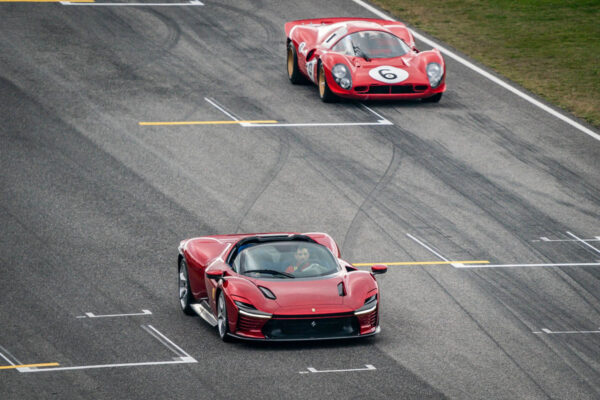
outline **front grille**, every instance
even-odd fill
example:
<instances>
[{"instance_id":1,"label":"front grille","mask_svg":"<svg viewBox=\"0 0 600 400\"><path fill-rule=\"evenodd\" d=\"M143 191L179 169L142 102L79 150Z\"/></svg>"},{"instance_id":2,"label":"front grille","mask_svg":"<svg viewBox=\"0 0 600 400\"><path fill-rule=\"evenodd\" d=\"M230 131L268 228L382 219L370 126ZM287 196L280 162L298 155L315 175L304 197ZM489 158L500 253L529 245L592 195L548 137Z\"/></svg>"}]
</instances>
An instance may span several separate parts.
<instances>
[{"instance_id":1,"label":"front grille","mask_svg":"<svg viewBox=\"0 0 600 400\"><path fill-rule=\"evenodd\" d=\"M311 318L293 319L287 318L278 320L275 316L264 325L263 333L267 339L297 339L339 337L357 336L359 333L359 327L357 318L353 316L348 316L328 318Z\"/></svg>"},{"instance_id":2,"label":"front grille","mask_svg":"<svg viewBox=\"0 0 600 400\"><path fill-rule=\"evenodd\" d=\"M238 329L247 331L252 330L258 330L263 326L264 322L264 320L250 317L239 314L238 319Z\"/></svg>"},{"instance_id":3,"label":"front grille","mask_svg":"<svg viewBox=\"0 0 600 400\"><path fill-rule=\"evenodd\" d=\"M415 86L411 85L370 85L367 92L369 94L405 94L421 92L426 90L427 86L423 85L419 85Z\"/></svg>"}]
</instances>

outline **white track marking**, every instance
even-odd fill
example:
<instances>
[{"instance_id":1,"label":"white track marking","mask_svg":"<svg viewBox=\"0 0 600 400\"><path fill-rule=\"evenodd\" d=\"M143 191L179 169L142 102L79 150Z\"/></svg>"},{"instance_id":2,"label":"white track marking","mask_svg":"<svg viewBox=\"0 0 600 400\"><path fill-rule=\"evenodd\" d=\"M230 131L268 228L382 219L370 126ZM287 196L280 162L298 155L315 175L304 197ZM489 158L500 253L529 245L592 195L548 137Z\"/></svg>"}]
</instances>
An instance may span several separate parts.
<instances>
[{"instance_id":1,"label":"white track marking","mask_svg":"<svg viewBox=\"0 0 600 400\"><path fill-rule=\"evenodd\" d=\"M419 239L409 233L405 234L414 241L416 242L444 261L449 262L449 260L440 254L425 243Z\"/></svg>"},{"instance_id":2,"label":"white track marking","mask_svg":"<svg viewBox=\"0 0 600 400\"><path fill-rule=\"evenodd\" d=\"M22 365L23 363L19 360L5 348L1 346L0 345L0 350L5 353L4 354L0 353L0 355L3 358L12 365Z\"/></svg>"},{"instance_id":3,"label":"white track marking","mask_svg":"<svg viewBox=\"0 0 600 400\"><path fill-rule=\"evenodd\" d=\"M367 364L364 366L367 368L349 369L327 370L316 370L316 369L312 367L308 367L306 371L302 371L298 372L301 374L312 373L333 373L348 372L367 371L376 370L376 369L373 365Z\"/></svg>"},{"instance_id":4,"label":"white track marking","mask_svg":"<svg viewBox=\"0 0 600 400\"><path fill-rule=\"evenodd\" d=\"M218 104L213 100L209 98L205 97L205 101L206 101L225 114L233 120L235 121L239 121L239 119L232 114L223 107ZM240 125L244 125L243 123Z\"/></svg>"},{"instance_id":5,"label":"white track marking","mask_svg":"<svg viewBox=\"0 0 600 400\"><path fill-rule=\"evenodd\" d=\"M368 122L346 123L274 123L270 124L250 123L240 123L241 126L246 127L313 127L336 126L361 126L384 125L392 125L394 124L387 120L384 122Z\"/></svg>"},{"instance_id":6,"label":"white track marking","mask_svg":"<svg viewBox=\"0 0 600 400\"><path fill-rule=\"evenodd\" d=\"M577 240L576 241L580 242L584 245L591 249L597 253L600 254L600 249L597 248L591 245L584 240L578 237L572 233L568 231L566 233L570 236Z\"/></svg>"},{"instance_id":7,"label":"white track marking","mask_svg":"<svg viewBox=\"0 0 600 400\"><path fill-rule=\"evenodd\" d=\"M550 263L528 264L477 264L469 265L457 263L451 264L456 268L464 269L471 268L513 268L536 267L582 267L591 266L595 267L600 266L600 263Z\"/></svg>"},{"instance_id":8,"label":"white track marking","mask_svg":"<svg viewBox=\"0 0 600 400\"><path fill-rule=\"evenodd\" d=\"M152 312L148 310L142 310L142 313L117 314L101 315L96 315L91 312L87 312L86 311L85 316L77 316L76 318L99 318L120 317L133 316L148 315L152 315Z\"/></svg>"},{"instance_id":9,"label":"white track marking","mask_svg":"<svg viewBox=\"0 0 600 400\"><path fill-rule=\"evenodd\" d=\"M534 332L532 333L538 334L542 333L549 334L596 334L600 333L600 330L588 331L552 331L546 328L542 328L540 332Z\"/></svg>"},{"instance_id":10,"label":"white track marking","mask_svg":"<svg viewBox=\"0 0 600 400\"><path fill-rule=\"evenodd\" d=\"M446 48L416 32L411 30L412 34L418 39L424 42L430 46L438 48L442 53L481 75L518 96L541 109L561 120L593 138L600 141L600 134L597 133L566 116L512 86L472 63ZM357 4L365 8L383 19L395 21L394 19L362 0L352 0Z\"/></svg>"},{"instance_id":11,"label":"white track marking","mask_svg":"<svg viewBox=\"0 0 600 400\"><path fill-rule=\"evenodd\" d=\"M362 126L385 125L393 125L393 123L382 116L370 108L363 104L361 104L361 107L374 115L378 117L378 121L374 122L351 122L329 123L275 123L271 124L251 123L241 123L240 125L244 127L316 127L339 126Z\"/></svg>"},{"instance_id":12,"label":"white track marking","mask_svg":"<svg viewBox=\"0 0 600 400\"><path fill-rule=\"evenodd\" d=\"M152 7L175 6L205 6L201 1L194 0L184 3L94 3L87 3L75 2L61 1L60 4L67 6L105 6L140 7L147 6Z\"/></svg>"},{"instance_id":13,"label":"white track marking","mask_svg":"<svg viewBox=\"0 0 600 400\"><path fill-rule=\"evenodd\" d=\"M11 365L16 365L16 364L12 362L9 358L4 355L5 354L0 353L0 357L1 357L5 360Z\"/></svg>"},{"instance_id":14,"label":"white track marking","mask_svg":"<svg viewBox=\"0 0 600 400\"><path fill-rule=\"evenodd\" d=\"M84 366L62 367L57 367L31 368L27 367L23 368L17 368L18 371L23 373L55 371L76 370L107 368L125 367L146 366L174 364L195 363L198 361L191 357L180 357L178 360L149 362L130 363L108 364L92 365Z\"/></svg>"},{"instance_id":15,"label":"white track marking","mask_svg":"<svg viewBox=\"0 0 600 400\"><path fill-rule=\"evenodd\" d=\"M578 241L585 242L591 242L600 241L600 237L596 237L592 239L550 239L546 237L540 237L540 240L533 240L533 241L554 242L574 242Z\"/></svg>"},{"instance_id":16,"label":"white track marking","mask_svg":"<svg viewBox=\"0 0 600 400\"><path fill-rule=\"evenodd\" d=\"M147 329L148 328L153 331L158 335L165 341L171 345L172 346L185 357L193 359L190 355L160 332L155 328L151 325L147 325Z\"/></svg>"}]
</instances>

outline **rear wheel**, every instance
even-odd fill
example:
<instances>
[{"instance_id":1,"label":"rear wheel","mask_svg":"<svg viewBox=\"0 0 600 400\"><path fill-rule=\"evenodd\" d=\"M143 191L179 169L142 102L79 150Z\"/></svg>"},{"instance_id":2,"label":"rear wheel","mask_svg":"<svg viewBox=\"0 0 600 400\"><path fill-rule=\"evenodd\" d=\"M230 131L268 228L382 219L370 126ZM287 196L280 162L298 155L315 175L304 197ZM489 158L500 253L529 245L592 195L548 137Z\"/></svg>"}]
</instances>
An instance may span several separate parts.
<instances>
[{"instance_id":1,"label":"rear wheel","mask_svg":"<svg viewBox=\"0 0 600 400\"><path fill-rule=\"evenodd\" d=\"M423 102L430 103L436 103L440 101L442 97L442 93L438 93L430 97L422 99Z\"/></svg>"},{"instance_id":2,"label":"rear wheel","mask_svg":"<svg viewBox=\"0 0 600 400\"><path fill-rule=\"evenodd\" d=\"M338 98L330 89L327 83L324 68L322 63L320 63L318 71L318 81L319 95L322 101L326 103L337 102Z\"/></svg>"},{"instance_id":3,"label":"rear wheel","mask_svg":"<svg viewBox=\"0 0 600 400\"><path fill-rule=\"evenodd\" d=\"M195 313L191 307L193 300L193 296L192 296L189 282L189 278L186 261L182 258L179 263L178 274L178 279L179 295L180 305L183 312L187 315L195 315Z\"/></svg>"},{"instance_id":4,"label":"rear wheel","mask_svg":"<svg viewBox=\"0 0 600 400\"><path fill-rule=\"evenodd\" d=\"M294 46L293 42L290 41L288 45L287 52L287 67L288 77L292 84L298 84L304 82L304 80L298 67L298 60L296 50Z\"/></svg>"},{"instance_id":5,"label":"rear wheel","mask_svg":"<svg viewBox=\"0 0 600 400\"><path fill-rule=\"evenodd\" d=\"M217 304L217 322L219 335L222 340L226 342L232 340L228 334L229 330L228 324L227 311L224 292L223 294L222 290L219 294Z\"/></svg>"}]
</instances>

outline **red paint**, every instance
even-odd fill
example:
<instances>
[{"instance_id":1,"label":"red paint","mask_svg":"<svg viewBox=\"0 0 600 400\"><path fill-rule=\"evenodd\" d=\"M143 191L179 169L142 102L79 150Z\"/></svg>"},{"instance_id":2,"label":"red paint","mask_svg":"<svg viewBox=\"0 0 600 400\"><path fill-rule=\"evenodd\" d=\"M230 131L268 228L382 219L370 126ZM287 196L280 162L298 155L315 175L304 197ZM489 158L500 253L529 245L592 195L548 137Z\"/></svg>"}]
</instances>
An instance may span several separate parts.
<instances>
[{"instance_id":1,"label":"red paint","mask_svg":"<svg viewBox=\"0 0 600 400\"><path fill-rule=\"evenodd\" d=\"M238 241L246 237L268 235L264 234L226 235L201 237L182 241L180 247L180 254L186 259L193 296L197 301L207 298L216 318L216 299L220 291L224 292L227 306L230 332L242 337L264 339L262 328L268 320L240 315L234 300L250 304L260 311L272 314L273 320L290 319L308 319L317 321L331 314L345 313L352 317L355 311L364 305L365 300L374 294L378 294L378 285L371 272L354 269L345 261L339 258L339 248L331 236L324 233L308 233L304 234L329 249L341 267L337 273L320 279L262 279L238 274L226 263L227 257ZM374 312L357 317L361 335L373 333L378 325L378 307ZM267 288L277 297L273 300L266 298L259 289L259 285ZM209 279L206 273L218 273L223 275L223 279ZM342 281L344 288L344 296L339 295L338 286ZM281 235L292 235L295 233L281 233Z\"/></svg>"}]
</instances>

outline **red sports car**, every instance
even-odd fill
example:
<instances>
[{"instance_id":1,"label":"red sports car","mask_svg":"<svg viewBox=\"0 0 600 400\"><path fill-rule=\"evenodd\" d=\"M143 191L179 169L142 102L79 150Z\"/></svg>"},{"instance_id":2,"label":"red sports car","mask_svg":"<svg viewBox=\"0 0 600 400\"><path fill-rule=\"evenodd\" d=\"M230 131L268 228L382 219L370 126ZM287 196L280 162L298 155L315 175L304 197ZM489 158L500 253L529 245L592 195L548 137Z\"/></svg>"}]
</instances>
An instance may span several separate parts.
<instances>
[{"instance_id":1,"label":"red sports car","mask_svg":"<svg viewBox=\"0 0 600 400\"><path fill-rule=\"evenodd\" d=\"M213 326L217 326L219 335L225 341L231 338L278 341L352 338L370 336L379 332L379 312L380 294L374 274L386 273L387 268L382 265L373 266L371 272L358 270L341 259L338 246L329 235L322 233L278 233L274 234L242 234L206 236L182 241L179 247L178 267L179 297L182 310L189 315L197 314Z\"/></svg>"},{"instance_id":2,"label":"red sports car","mask_svg":"<svg viewBox=\"0 0 600 400\"><path fill-rule=\"evenodd\" d=\"M438 102L446 88L445 81L445 63L438 49L420 52L416 49L413 36L403 23L394 21L365 18L323 18L292 21L285 24L287 39L287 70L290 81L295 84L300 83L308 79L318 85L320 98L326 102L335 101L339 97L368 100L399 99L422 99L429 102Z\"/></svg>"}]
</instances>

